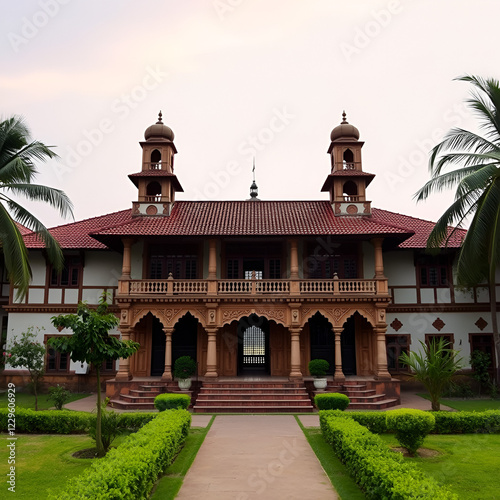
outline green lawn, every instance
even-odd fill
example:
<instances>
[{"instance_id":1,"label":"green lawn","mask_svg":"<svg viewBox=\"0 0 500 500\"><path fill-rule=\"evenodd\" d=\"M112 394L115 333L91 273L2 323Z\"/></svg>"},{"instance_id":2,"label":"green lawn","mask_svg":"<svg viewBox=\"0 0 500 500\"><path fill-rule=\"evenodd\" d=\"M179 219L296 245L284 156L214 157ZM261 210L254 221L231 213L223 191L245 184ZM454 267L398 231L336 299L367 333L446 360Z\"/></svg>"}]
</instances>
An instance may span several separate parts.
<instances>
[{"instance_id":1,"label":"green lawn","mask_svg":"<svg viewBox=\"0 0 500 500\"><path fill-rule=\"evenodd\" d=\"M206 428L191 428L183 448L178 455L175 460L156 484L154 491L150 498L153 500L170 500L175 498L181 487L185 476L193 462L199 449L203 442L216 416L213 416Z\"/></svg>"},{"instance_id":2,"label":"green lawn","mask_svg":"<svg viewBox=\"0 0 500 500\"><path fill-rule=\"evenodd\" d=\"M331 482L341 499L348 500L363 500L366 498L353 479L340 461L335 455L331 446L325 442L320 429L317 427L304 427L297 415L296 417L297 423L301 428Z\"/></svg>"},{"instance_id":3,"label":"green lawn","mask_svg":"<svg viewBox=\"0 0 500 500\"><path fill-rule=\"evenodd\" d=\"M441 455L431 458L406 458L405 460L414 462L427 474L434 477L439 483L447 486L459 496L460 500L487 500L500 498L500 434L462 434L460 435L429 435L425 440L423 447L439 451ZM393 434L380 435L384 441L391 446L399 446Z\"/></svg>"},{"instance_id":4,"label":"green lawn","mask_svg":"<svg viewBox=\"0 0 500 500\"><path fill-rule=\"evenodd\" d=\"M482 398L461 399L455 398L440 398L440 404L445 405L460 411L475 411L496 410L500 409L500 399ZM429 394L422 393L418 395L428 400L430 400Z\"/></svg>"},{"instance_id":5,"label":"green lawn","mask_svg":"<svg viewBox=\"0 0 500 500\"><path fill-rule=\"evenodd\" d=\"M16 406L20 407L25 408L35 409L35 396L29 393L23 392L16 392L15 396L16 398ZM54 407L54 403L48 400L49 394L38 394L38 410L46 410ZM71 397L68 401L68 403L90 396L90 393L71 393ZM6 407L7 401L7 393L5 392L0 395L0 407Z\"/></svg>"},{"instance_id":6,"label":"green lawn","mask_svg":"<svg viewBox=\"0 0 500 500\"><path fill-rule=\"evenodd\" d=\"M92 459L78 459L71 457L72 453L81 449L93 447L93 441L86 435L23 435L19 434L16 443L16 486L14 498L31 500L47 498L49 487L55 491L61 491L69 479L80 474L92 463ZM0 457L1 462L2 478L7 472L7 440L6 435L1 435L2 443ZM2 484L2 496L7 499L7 483Z\"/></svg>"}]
</instances>

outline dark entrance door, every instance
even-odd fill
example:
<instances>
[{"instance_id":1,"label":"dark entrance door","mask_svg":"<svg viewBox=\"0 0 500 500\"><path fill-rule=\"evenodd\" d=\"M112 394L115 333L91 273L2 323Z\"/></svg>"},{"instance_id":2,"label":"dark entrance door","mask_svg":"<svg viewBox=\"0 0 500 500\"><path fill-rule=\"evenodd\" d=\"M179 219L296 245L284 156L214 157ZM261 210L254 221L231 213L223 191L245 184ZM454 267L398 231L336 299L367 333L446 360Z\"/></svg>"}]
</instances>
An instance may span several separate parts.
<instances>
[{"instance_id":1,"label":"dark entrance door","mask_svg":"<svg viewBox=\"0 0 500 500\"><path fill-rule=\"evenodd\" d=\"M344 375L356 375L356 360L355 337L355 317L350 317L344 325L344 330L341 336L342 367Z\"/></svg>"},{"instance_id":2,"label":"dark entrance door","mask_svg":"<svg viewBox=\"0 0 500 500\"><path fill-rule=\"evenodd\" d=\"M239 322L238 329L238 375L251 376L266 375L270 374L269 367L269 322L264 318L254 315L244 318Z\"/></svg>"},{"instance_id":3,"label":"dark entrance door","mask_svg":"<svg viewBox=\"0 0 500 500\"><path fill-rule=\"evenodd\" d=\"M196 361L197 359L197 343L198 321L196 318L189 313L188 313L176 323L172 337L172 361L174 364L176 359L182 356L189 356Z\"/></svg>"},{"instance_id":4,"label":"dark entrance door","mask_svg":"<svg viewBox=\"0 0 500 500\"><path fill-rule=\"evenodd\" d=\"M311 359L322 359L327 360L330 366L328 374L333 374L335 369L335 339L331 324L330 324L326 318L319 313L316 313L309 321L311 352Z\"/></svg>"},{"instance_id":5,"label":"dark entrance door","mask_svg":"<svg viewBox=\"0 0 500 500\"><path fill-rule=\"evenodd\" d=\"M155 316L152 319L152 333L151 366L151 376L160 376L163 374L165 365L165 335L163 331L162 326L159 320Z\"/></svg>"}]
</instances>

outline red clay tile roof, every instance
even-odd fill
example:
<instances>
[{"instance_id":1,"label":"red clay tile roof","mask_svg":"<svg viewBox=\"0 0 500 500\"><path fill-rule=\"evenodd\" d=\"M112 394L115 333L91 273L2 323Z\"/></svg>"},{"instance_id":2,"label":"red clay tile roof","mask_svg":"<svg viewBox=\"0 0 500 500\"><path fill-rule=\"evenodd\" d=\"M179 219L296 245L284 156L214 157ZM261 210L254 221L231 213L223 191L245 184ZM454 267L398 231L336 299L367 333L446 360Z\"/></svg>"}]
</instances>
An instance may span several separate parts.
<instances>
[{"instance_id":1,"label":"red clay tile roof","mask_svg":"<svg viewBox=\"0 0 500 500\"><path fill-rule=\"evenodd\" d=\"M349 170L338 170L333 172L329 174L322 187L321 192L329 191L330 187L333 182L333 177L363 177L367 178L366 186L368 186L376 175L367 172L355 170Z\"/></svg>"},{"instance_id":2,"label":"red clay tile roof","mask_svg":"<svg viewBox=\"0 0 500 500\"><path fill-rule=\"evenodd\" d=\"M410 236L414 232L382 222L378 222L371 218L357 217L335 217L330 203L326 201L218 201L203 202L180 201L175 204L169 217L135 217L121 224L94 232L93 236L101 240L108 236L151 236L155 235L198 236L224 235L249 236L275 235L280 236L305 235L397 235L401 239Z\"/></svg>"},{"instance_id":3,"label":"red clay tile roof","mask_svg":"<svg viewBox=\"0 0 500 500\"><path fill-rule=\"evenodd\" d=\"M131 209L122 211L59 226L50 229L51 234L53 235L63 249L105 249L107 246L91 237L89 233L114 224L119 224L131 218ZM43 244L34 233L23 237L27 248L43 248Z\"/></svg>"},{"instance_id":4,"label":"red clay tile roof","mask_svg":"<svg viewBox=\"0 0 500 500\"><path fill-rule=\"evenodd\" d=\"M380 222L399 226L414 231L415 234L400 244L399 248L426 248L427 239L435 224L434 222L428 221L421 219L384 210L372 208L372 216ZM457 229L450 241L448 245L449 248L459 248L467 232L465 229Z\"/></svg>"},{"instance_id":5,"label":"red clay tile roof","mask_svg":"<svg viewBox=\"0 0 500 500\"><path fill-rule=\"evenodd\" d=\"M108 247L104 242L109 243L121 236L153 236L157 235L180 236L215 236L219 235L238 236L251 236L334 235L391 236L400 240L399 248L425 248L427 237L434 224L431 222L374 208L372 217L353 217L345 216L335 217L329 201L177 201L170 216L131 216L131 210L122 211L52 228L51 233L59 242L62 248L71 249L81 248L90 249L103 249ZM31 233L24 238L28 248L43 248L42 243ZM456 247L460 246L459 238L455 238L450 246ZM460 230L460 236L464 236L466 231Z\"/></svg>"},{"instance_id":6,"label":"red clay tile roof","mask_svg":"<svg viewBox=\"0 0 500 500\"><path fill-rule=\"evenodd\" d=\"M20 232L22 236L24 236L32 232L32 231L21 224L17 222L15 222L16 225Z\"/></svg>"},{"instance_id":7,"label":"red clay tile roof","mask_svg":"<svg viewBox=\"0 0 500 500\"><path fill-rule=\"evenodd\" d=\"M138 186L138 179L148 177L164 177L162 178L168 177L172 178L172 181L174 185L175 190L179 192L183 192L184 191L182 187L175 174L167 172L163 170L148 170L128 175L129 179L133 182L136 187Z\"/></svg>"}]
</instances>

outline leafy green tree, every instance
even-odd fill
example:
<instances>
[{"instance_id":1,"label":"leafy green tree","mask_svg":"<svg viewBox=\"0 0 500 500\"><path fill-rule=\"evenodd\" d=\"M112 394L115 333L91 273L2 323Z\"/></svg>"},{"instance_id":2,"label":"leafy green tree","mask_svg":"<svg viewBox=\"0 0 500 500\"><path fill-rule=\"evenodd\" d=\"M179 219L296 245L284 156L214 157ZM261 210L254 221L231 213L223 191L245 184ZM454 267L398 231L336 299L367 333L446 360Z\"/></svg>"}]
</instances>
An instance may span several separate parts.
<instances>
[{"instance_id":1,"label":"leafy green tree","mask_svg":"<svg viewBox=\"0 0 500 500\"><path fill-rule=\"evenodd\" d=\"M106 299L106 294L103 294L96 309L92 309L85 303L80 303L76 314L60 315L51 319L53 325L58 328L68 328L73 331L73 335L66 337L53 337L48 343L57 350L63 353L69 353L72 360L80 362L84 361L94 366L97 378L97 411L96 438L97 456L103 456L105 452L102 441L101 396L101 390L100 371L102 363L108 360L126 359L138 350L139 344L130 340L122 341L108 334L113 329L118 325L119 321L115 314L108 312L108 305Z\"/></svg>"},{"instance_id":2,"label":"leafy green tree","mask_svg":"<svg viewBox=\"0 0 500 500\"><path fill-rule=\"evenodd\" d=\"M27 331L22 333L20 339L16 335L12 340L11 346L4 353L8 364L14 368L19 368L23 367L28 369L30 380L32 384L35 397L35 410L38 411L38 385L44 374L45 358L46 349L44 345L37 341L37 336L34 332L34 327L28 327Z\"/></svg>"},{"instance_id":3,"label":"leafy green tree","mask_svg":"<svg viewBox=\"0 0 500 500\"><path fill-rule=\"evenodd\" d=\"M439 399L455 373L461 368L460 363L462 358L457 358L458 351L455 351L447 347L448 343L445 339L440 338L431 340L428 345L420 341L422 352L417 352L403 353L399 358L400 361L411 369L410 375L425 386L431 398L432 411L440 411L440 406Z\"/></svg>"},{"instance_id":4,"label":"leafy green tree","mask_svg":"<svg viewBox=\"0 0 500 500\"><path fill-rule=\"evenodd\" d=\"M57 156L49 147L38 141L32 141L29 129L21 117L13 116L0 122L0 245L11 284L17 288L17 298L25 297L32 276L28 258L28 253L19 229L16 222L37 233L45 245L48 258L57 270L61 270L63 266L63 256L58 244L44 225L31 213L9 195L20 196L32 201L39 201L47 203L57 209L62 216L72 215L72 205L68 197L60 190L32 183L37 172L34 161L44 161Z\"/></svg>"},{"instance_id":5,"label":"leafy green tree","mask_svg":"<svg viewBox=\"0 0 500 500\"><path fill-rule=\"evenodd\" d=\"M484 79L474 76L464 76L457 79L473 84L474 88L467 103L478 115L481 127L484 131L484 137L461 128L454 128L448 132L442 142L432 149L429 165L432 178L416 194L417 201L424 200L432 193L439 192L456 186L455 200L439 219L427 241L428 248L438 248L446 245L451 238L455 237L457 229L468 219L472 217L469 229L460 249L456 271L457 285L468 288L485 282L489 285L490 305L493 332L497 358L497 379L500 373L500 340L496 310L496 293L495 278L497 266L500 261L500 87L497 79ZM450 224L456 229L449 229ZM456 167L450 171L445 169Z\"/></svg>"},{"instance_id":6,"label":"leafy green tree","mask_svg":"<svg viewBox=\"0 0 500 500\"><path fill-rule=\"evenodd\" d=\"M479 395L481 395L481 390L483 386L488 386L490 382L489 368L491 364L491 357L488 353L476 350L470 355L470 363L473 370L473 378L479 382Z\"/></svg>"}]
</instances>

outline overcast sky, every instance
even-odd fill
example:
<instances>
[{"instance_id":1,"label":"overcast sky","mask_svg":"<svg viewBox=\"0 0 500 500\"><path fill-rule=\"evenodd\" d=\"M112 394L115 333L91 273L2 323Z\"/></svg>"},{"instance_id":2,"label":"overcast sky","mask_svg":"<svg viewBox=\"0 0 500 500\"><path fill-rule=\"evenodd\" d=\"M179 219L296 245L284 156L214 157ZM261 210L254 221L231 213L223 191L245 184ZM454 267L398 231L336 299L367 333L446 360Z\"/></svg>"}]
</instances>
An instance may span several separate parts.
<instances>
[{"instance_id":1,"label":"overcast sky","mask_svg":"<svg viewBox=\"0 0 500 500\"><path fill-rule=\"evenodd\" d=\"M478 130L475 118L464 105L471 86L453 79L466 73L486 77L499 77L498 61L500 2L493 0L352 0L99 0L22 0L2 3L0 50L0 112L3 117L18 113L26 118L35 138L53 146L62 159L41 165L38 182L63 189L73 201L77 220L128 208L138 195L127 175L141 170L141 142L145 128L154 123L161 108L164 122L174 130L177 151L174 170L184 188L178 200L247 200L251 183L252 155L256 154L256 172L260 199L329 199L320 189L331 168L327 153L331 129L340 123L344 108L349 121L361 131L364 170L377 175L366 193L373 206L435 221L452 200L452 193L435 196L425 203L416 204L412 196L428 180L427 153L452 126ZM55 212L29 205L49 227L61 223Z\"/></svg>"}]
</instances>

